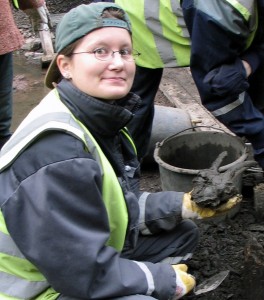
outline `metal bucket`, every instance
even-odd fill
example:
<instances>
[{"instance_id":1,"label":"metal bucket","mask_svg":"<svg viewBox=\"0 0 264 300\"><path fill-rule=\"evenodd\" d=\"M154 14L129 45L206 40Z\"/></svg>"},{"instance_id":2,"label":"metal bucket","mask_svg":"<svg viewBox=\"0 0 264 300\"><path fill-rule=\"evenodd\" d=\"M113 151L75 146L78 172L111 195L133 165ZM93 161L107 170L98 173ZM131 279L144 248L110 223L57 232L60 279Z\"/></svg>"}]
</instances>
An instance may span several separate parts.
<instances>
[{"instance_id":1,"label":"metal bucket","mask_svg":"<svg viewBox=\"0 0 264 300\"><path fill-rule=\"evenodd\" d=\"M190 129L192 126L191 118L189 113L183 109L158 105L155 105L154 115L150 140L148 149L148 153L145 157L143 161L145 163L155 163L153 155L154 155L155 146L157 142L161 142L166 138L187 129Z\"/></svg>"},{"instance_id":2,"label":"metal bucket","mask_svg":"<svg viewBox=\"0 0 264 300\"><path fill-rule=\"evenodd\" d=\"M154 153L154 160L158 163L161 181L162 190L167 190L187 192L192 191L192 181L200 170L210 168L212 164L222 151L227 151L228 155L224 159L219 169L220 172L226 171L231 167L247 159L247 148L241 139L237 137L224 132L210 131L193 131L182 132L169 137L157 144ZM242 174L241 177L238 176L235 183L240 192L242 187Z\"/></svg>"}]
</instances>

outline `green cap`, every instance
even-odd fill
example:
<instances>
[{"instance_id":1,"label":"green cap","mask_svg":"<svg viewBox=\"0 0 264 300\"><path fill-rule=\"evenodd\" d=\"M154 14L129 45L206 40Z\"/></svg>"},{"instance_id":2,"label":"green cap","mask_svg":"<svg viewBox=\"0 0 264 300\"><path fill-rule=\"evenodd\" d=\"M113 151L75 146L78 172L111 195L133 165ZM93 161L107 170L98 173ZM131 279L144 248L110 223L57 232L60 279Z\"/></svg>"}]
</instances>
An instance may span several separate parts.
<instances>
[{"instance_id":1,"label":"green cap","mask_svg":"<svg viewBox=\"0 0 264 300\"><path fill-rule=\"evenodd\" d=\"M63 17L58 25L56 29L55 48L56 52L58 53L66 47L89 33L94 30L105 27L117 27L127 29L131 34L131 25L128 16L121 8L121 7L113 3L97 2L99 3L92 3L87 5L83 4L76 7L72 9L67 13ZM60 73L56 62L57 54L52 61L46 74L45 81L45 85L52 89L53 87L52 83L57 81L60 76ZM102 14L104 10L109 8L114 8L122 10L124 13L124 20L117 19L111 18L103 18Z\"/></svg>"}]
</instances>

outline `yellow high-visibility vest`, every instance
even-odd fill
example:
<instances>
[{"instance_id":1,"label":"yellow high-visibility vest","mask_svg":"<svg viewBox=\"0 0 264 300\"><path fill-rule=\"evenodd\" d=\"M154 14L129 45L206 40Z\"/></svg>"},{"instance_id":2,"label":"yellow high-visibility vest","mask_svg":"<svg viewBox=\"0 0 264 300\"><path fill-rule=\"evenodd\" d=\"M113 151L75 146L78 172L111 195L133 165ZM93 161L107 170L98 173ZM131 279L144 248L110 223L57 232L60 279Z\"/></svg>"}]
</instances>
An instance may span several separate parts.
<instances>
[{"instance_id":1,"label":"yellow high-visibility vest","mask_svg":"<svg viewBox=\"0 0 264 300\"><path fill-rule=\"evenodd\" d=\"M180 0L135 0L131 1L125 0L115 0L115 3L121 7L128 13L132 26L132 37L134 49L142 53L136 60L136 64L141 67L150 68L181 67L190 66L191 41L183 16ZM257 5L255 0L225 0L226 4L232 7L240 13L243 18L247 21L253 16L252 23L251 33L247 41L247 47L250 46L254 38L258 24L256 11ZM211 0L196 0L197 9L201 10L210 16L210 6L214 2ZM230 22L231 26L233 24L235 30L235 22ZM227 28L227 30L232 30L232 28Z\"/></svg>"},{"instance_id":2,"label":"yellow high-visibility vest","mask_svg":"<svg viewBox=\"0 0 264 300\"><path fill-rule=\"evenodd\" d=\"M190 37L184 21L182 12L179 0L135 0L131 1L123 0L115 0L115 3L124 9L128 13L132 26L132 31L133 47L142 54L136 59L136 64L143 67L150 68L178 67L189 66L190 60Z\"/></svg>"}]
</instances>

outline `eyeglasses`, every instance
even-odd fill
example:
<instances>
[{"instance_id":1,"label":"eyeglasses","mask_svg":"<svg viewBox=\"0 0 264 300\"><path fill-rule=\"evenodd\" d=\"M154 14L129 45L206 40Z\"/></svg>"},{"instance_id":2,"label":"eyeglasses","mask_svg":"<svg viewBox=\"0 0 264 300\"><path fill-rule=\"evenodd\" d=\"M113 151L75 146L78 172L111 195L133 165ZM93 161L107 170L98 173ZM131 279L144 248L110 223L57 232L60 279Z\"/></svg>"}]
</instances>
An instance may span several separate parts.
<instances>
[{"instance_id":1,"label":"eyeglasses","mask_svg":"<svg viewBox=\"0 0 264 300\"><path fill-rule=\"evenodd\" d=\"M102 61L106 61L111 59L114 57L114 53L119 53L122 59L127 60L125 61L131 62L141 55L137 50L131 49L123 49L115 51L111 50L113 49L103 48L99 48L92 51L77 52L73 52L72 55L75 54L85 54L83 53L90 54L94 54L95 58Z\"/></svg>"}]
</instances>

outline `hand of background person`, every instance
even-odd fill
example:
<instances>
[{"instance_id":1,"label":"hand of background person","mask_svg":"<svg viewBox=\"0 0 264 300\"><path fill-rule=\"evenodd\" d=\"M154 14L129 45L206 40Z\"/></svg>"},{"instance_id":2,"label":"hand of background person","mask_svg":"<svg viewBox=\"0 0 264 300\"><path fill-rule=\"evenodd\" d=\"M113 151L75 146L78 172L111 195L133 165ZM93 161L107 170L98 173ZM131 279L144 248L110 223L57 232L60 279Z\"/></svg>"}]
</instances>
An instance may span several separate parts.
<instances>
[{"instance_id":1,"label":"hand of background person","mask_svg":"<svg viewBox=\"0 0 264 300\"><path fill-rule=\"evenodd\" d=\"M215 208L211 208L201 207L194 202L191 198L191 192L189 193L185 193L183 198L182 207L182 218L187 219L204 219L218 216L225 213L242 201L242 196L239 194L231 198L225 203Z\"/></svg>"},{"instance_id":2,"label":"hand of background person","mask_svg":"<svg viewBox=\"0 0 264 300\"><path fill-rule=\"evenodd\" d=\"M235 62L231 64L225 64L208 72L203 81L213 95L220 96L234 95L238 95L243 92L249 88L249 84L247 80L248 75L250 71L240 58L237 58Z\"/></svg>"},{"instance_id":3,"label":"hand of background person","mask_svg":"<svg viewBox=\"0 0 264 300\"><path fill-rule=\"evenodd\" d=\"M247 61L243 60L242 59L242 63L246 71L247 78L248 77L251 75L252 71L252 69L250 65Z\"/></svg>"},{"instance_id":4,"label":"hand of background person","mask_svg":"<svg viewBox=\"0 0 264 300\"><path fill-rule=\"evenodd\" d=\"M187 265L183 264L178 264L176 265L172 265L173 268L176 274L176 292L174 298L173 296L173 300L176 300L181 298L188 293L194 288L196 283L195 278L195 277L187 273L188 269Z\"/></svg>"}]
</instances>

